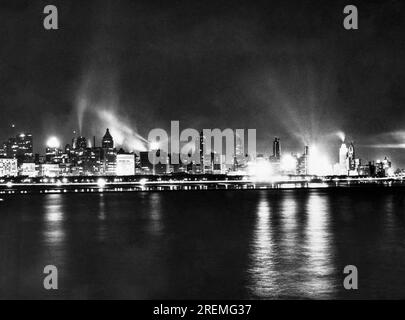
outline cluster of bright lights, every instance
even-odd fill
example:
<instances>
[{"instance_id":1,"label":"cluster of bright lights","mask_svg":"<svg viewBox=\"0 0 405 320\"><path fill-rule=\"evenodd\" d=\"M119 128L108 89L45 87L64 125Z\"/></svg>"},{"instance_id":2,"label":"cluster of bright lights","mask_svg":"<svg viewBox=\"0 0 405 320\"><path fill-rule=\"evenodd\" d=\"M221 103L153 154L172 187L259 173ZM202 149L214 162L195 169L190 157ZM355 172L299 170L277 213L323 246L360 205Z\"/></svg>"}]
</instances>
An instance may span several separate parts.
<instances>
[{"instance_id":1,"label":"cluster of bright lights","mask_svg":"<svg viewBox=\"0 0 405 320\"><path fill-rule=\"evenodd\" d=\"M47 141L46 145L48 145L46 146L53 149L54 147L55 149L60 147L60 142L58 138L54 137L50 137Z\"/></svg>"},{"instance_id":2,"label":"cluster of bright lights","mask_svg":"<svg viewBox=\"0 0 405 320\"><path fill-rule=\"evenodd\" d=\"M281 157L280 165L280 169L285 172L294 172L296 171L297 163L297 158L290 154L286 154Z\"/></svg>"},{"instance_id":3,"label":"cluster of bright lights","mask_svg":"<svg viewBox=\"0 0 405 320\"><path fill-rule=\"evenodd\" d=\"M271 164L268 160L261 158L260 158L255 161L249 162L248 165L248 171L247 169L248 174L252 181L259 182L270 182L274 180L274 172Z\"/></svg>"},{"instance_id":4,"label":"cluster of bright lights","mask_svg":"<svg viewBox=\"0 0 405 320\"><path fill-rule=\"evenodd\" d=\"M329 175L333 174L333 167L331 163L328 158L323 154L325 153L320 152L317 146L312 146L309 148L308 167L308 173L312 175L317 175L322 176Z\"/></svg>"},{"instance_id":5,"label":"cluster of bright lights","mask_svg":"<svg viewBox=\"0 0 405 320\"><path fill-rule=\"evenodd\" d=\"M97 184L99 188L103 188L105 187L107 183L105 179L101 178L100 177L97 181Z\"/></svg>"}]
</instances>

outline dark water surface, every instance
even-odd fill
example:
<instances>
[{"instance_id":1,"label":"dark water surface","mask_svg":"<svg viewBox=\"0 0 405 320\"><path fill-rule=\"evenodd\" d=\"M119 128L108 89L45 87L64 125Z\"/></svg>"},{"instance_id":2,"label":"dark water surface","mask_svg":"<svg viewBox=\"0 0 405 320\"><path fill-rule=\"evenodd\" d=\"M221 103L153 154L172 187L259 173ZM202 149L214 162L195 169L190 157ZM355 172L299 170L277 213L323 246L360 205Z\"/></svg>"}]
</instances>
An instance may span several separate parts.
<instances>
[{"instance_id":1,"label":"dark water surface","mask_svg":"<svg viewBox=\"0 0 405 320\"><path fill-rule=\"evenodd\" d=\"M400 188L343 188L313 190L193 191L88 194L54 194L5 197L0 204L0 298L127 298L131 299L254 298L266 299L283 298L405 298L405 190ZM59 290L50 292L43 289L43 267L50 264L57 266L59 273ZM357 265L359 273L359 291L346 291L343 287L344 265Z\"/></svg>"}]
</instances>

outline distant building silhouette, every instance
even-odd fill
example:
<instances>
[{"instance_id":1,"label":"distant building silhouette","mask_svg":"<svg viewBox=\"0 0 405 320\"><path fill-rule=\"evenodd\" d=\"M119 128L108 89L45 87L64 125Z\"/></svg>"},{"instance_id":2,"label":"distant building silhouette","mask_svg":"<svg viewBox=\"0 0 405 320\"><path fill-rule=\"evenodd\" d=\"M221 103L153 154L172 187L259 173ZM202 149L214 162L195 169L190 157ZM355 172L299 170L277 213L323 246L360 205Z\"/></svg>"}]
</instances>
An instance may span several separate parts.
<instances>
[{"instance_id":1,"label":"distant building silhouette","mask_svg":"<svg viewBox=\"0 0 405 320\"><path fill-rule=\"evenodd\" d=\"M114 148L114 141L112 137L108 128L107 128L106 132L102 140L102 148L105 149Z\"/></svg>"},{"instance_id":2,"label":"distant building silhouette","mask_svg":"<svg viewBox=\"0 0 405 320\"><path fill-rule=\"evenodd\" d=\"M273 142L273 159L278 160L280 160L281 156L281 152L280 139L277 137L276 136Z\"/></svg>"}]
</instances>

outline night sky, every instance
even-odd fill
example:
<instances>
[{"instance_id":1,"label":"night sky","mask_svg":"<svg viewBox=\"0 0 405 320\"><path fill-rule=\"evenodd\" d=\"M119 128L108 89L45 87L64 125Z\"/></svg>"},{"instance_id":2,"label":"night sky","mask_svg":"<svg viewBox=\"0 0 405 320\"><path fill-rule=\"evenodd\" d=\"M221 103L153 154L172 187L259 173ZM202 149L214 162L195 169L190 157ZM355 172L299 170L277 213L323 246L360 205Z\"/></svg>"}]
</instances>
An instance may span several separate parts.
<instances>
[{"instance_id":1,"label":"night sky","mask_svg":"<svg viewBox=\"0 0 405 320\"><path fill-rule=\"evenodd\" d=\"M283 151L303 151L304 144L317 144L326 150L333 161L337 161L340 142L337 132L343 132L357 147L357 155L366 161L388 154L396 165L405 167L405 5L403 0L391 1L250 1L137 1L1 0L0 5L0 140L22 131L33 132L36 151L42 153L47 136L56 135L68 144L75 130L90 138L95 134L100 139L108 125L113 135L147 136L148 131L156 127L170 129L170 120L179 120L182 128L257 128L258 152L270 153L273 136L280 136ZM43 7L48 4L55 4L59 11L59 31L46 31L43 27ZM343 7L348 4L356 4L359 11L359 30L348 31L343 28Z\"/></svg>"}]
</instances>

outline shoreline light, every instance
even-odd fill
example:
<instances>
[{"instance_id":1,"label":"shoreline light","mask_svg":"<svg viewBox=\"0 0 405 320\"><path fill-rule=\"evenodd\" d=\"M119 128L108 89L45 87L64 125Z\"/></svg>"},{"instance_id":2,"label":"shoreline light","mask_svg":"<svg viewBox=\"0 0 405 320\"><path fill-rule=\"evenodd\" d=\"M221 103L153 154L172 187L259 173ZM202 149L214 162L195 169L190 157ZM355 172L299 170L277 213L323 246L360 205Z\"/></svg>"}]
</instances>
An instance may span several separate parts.
<instances>
[{"instance_id":1,"label":"shoreline light","mask_svg":"<svg viewBox=\"0 0 405 320\"><path fill-rule=\"evenodd\" d=\"M104 188L106 185L106 180L101 178L97 180L97 184L99 188Z\"/></svg>"}]
</instances>

